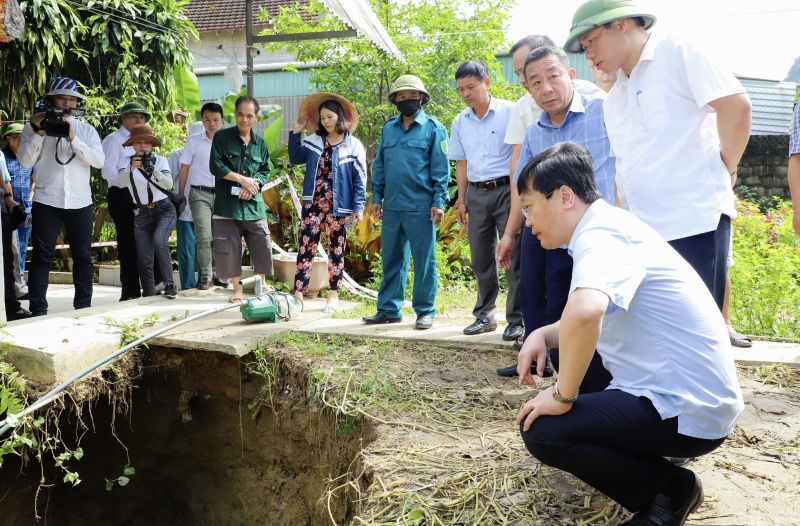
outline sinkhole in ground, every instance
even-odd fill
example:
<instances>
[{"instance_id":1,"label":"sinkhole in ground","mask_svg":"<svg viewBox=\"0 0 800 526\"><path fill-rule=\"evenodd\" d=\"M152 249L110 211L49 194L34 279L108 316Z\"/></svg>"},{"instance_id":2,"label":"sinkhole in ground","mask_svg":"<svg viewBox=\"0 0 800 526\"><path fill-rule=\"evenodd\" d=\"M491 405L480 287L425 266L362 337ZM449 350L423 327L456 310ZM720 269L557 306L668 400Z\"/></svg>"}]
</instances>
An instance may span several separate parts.
<instances>
[{"instance_id":1,"label":"sinkhole in ground","mask_svg":"<svg viewBox=\"0 0 800 526\"><path fill-rule=\"evenodd\" d=\"M350 435L340 436L341 418L332 411L307 400L308 373L301 365L285 361L277 362L271 389L281 394L274 408L248 409L262 391L265 379L247 372L245 359L208 352L152 348L141 354L141 377L134 381L128 415L114 414L106 394L80 407L88 431L82 433L76 414L69 406L50 425L56 424L66 445L74 450L79 435L84 458L68 462L69 468L78 472L82 482L74 488L62 481L64 474L50 459L42 466L33 459L23 466L21 460L8 454L0 473L0 515L5 526L36 524L35 513L40 514L39 524L72 525L101 524L127 525L188 524L238 525L253 524L315 524L347 523L355 513L355 492L337 492L329 499L326 492L329 480L338 478L337 486L360 468L359 451L376 438L375 428L361 422ZM129 458L135 473L127 485L106 490L107 481L121 476ZM355 484L369 484L368 476Z\"/></svg>"}]
</instances>

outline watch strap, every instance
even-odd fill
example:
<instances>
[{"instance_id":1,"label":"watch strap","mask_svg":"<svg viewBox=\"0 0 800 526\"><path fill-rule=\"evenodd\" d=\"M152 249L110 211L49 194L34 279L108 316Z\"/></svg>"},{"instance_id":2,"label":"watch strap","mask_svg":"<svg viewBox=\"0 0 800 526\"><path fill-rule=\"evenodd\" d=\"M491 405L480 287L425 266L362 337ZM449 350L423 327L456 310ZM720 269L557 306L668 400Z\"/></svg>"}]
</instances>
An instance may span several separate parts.
<instances>
[{"instance_id":1,"label":"watch strap","mask_svg":"<svg viewBox=\"0 0 800 526\"><path fill-rule=\"evenodd\" d=\"M557 384L557 380L553 386L552 394L554 399L559 402L565 404L571 404L576 401L578 397L578 393L576 393L574 397L568 398L563 397L558 391Z\"/></svg>"}]
</instances>

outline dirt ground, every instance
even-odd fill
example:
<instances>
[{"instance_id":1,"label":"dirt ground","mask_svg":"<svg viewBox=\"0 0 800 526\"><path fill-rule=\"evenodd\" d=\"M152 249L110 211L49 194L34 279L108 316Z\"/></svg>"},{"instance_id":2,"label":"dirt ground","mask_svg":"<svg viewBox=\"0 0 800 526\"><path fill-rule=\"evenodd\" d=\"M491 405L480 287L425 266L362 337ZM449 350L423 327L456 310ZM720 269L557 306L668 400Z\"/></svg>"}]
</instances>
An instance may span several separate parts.
<instances>
[{"instance_id":1,"label":"dirt ground","mask_svg":"<svg viewBox=\"0 0 800 526\"><path fill-rule=\"evenodd\" d=\"M378 438L361 451L366 473L351 473L352 478L366 477L369 489L358 493L341 481L327 486L328 491L347 491L361 506L353 524L473 524L556 525L621 524L631 515L626 510L570 475L539 465L523 447L514 419L521 404L536 393L495 375L495 368L513 363L513 354L503 350L431 347L409 343L351 341L341 338L294 337L279 343L271 350L288 362L305 363L312 377L322 382L322 392L332 406L362 422L378 423ZM702 478L706 496L704 505L687 522L692 525L800 525L800 392L797 372L783 367L740 367L739 375L746 406L733 435L719 450L688 465Z\"/></svg>"}]
</instances>

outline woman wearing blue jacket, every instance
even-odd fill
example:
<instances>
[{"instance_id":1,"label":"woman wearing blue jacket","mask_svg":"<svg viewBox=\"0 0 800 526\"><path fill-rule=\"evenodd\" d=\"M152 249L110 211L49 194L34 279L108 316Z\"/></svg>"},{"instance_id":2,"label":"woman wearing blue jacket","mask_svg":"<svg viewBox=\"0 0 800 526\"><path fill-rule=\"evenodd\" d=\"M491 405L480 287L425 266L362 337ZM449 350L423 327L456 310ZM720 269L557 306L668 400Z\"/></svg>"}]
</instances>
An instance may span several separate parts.
<instances>
[{"instance_id":1,"label":"woman wearing blue jacket","mask_svg":"<svg viewBox=\"0 0 800 526\"><path fill-rule=\"evenodd\" d=\"M328 243L329 294L324 312L335 312L338 306L338 292L342 281L347 232L346 225L348 218L358 222L362 219L366 198L366 164L365 151L362 143L351 134L358 122L358 113L351 103L344 98L335 94L321 92L307 97L301 104L299 116L289 137L289 157L292 164L307 164L303 185L303 204L301 222L301 235L295 280L295 296L301 299L308 286L315 251L324 225ZM301 133L304 128L312 133L301 140Z\"/></svg>"}]
</instances>

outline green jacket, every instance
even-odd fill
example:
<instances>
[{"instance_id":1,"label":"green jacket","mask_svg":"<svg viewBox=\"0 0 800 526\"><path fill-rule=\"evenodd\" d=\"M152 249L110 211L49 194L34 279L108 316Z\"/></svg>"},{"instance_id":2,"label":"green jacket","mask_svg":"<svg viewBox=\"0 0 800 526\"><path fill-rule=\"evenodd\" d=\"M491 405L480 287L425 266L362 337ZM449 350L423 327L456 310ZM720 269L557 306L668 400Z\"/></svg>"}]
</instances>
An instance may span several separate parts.
<instances>
[{"instance_id":1,"label":"green jacket","mask_svg":"<svg viewBox=\"0 0 800 526\"><path fill-rule=\"evenodd\" d=\"M446 128L437 120L420 110L407 130L402 122L402 114L390 120L384 125L379 146L373 166L372 179L372 204L382 204L383 209L393 211L429 211L434 207L444 210L448 197L447 186L450 179L450 168L447 156L448 136Z\"/></svg>"},{"instance_id":2,"label":"green jacket","mask_svg":"<svg viewBox=\"0 0 800 526\"><path fill-rule=\"evenodd\" d=\"M267 182L270 174L269 155L268 148L263 138L251 132L250 143L245 147L239 133L238 127L233 126L216 132L213 139L209 164L210 171L215 177L215 192L214 215L237 220L255 220L266 219L266 208L262 197L259 193L247 201L231 194L231 189L241 185L223 178L231 172L258 180L261 187Z\"/></svg>"}]
</instances>

